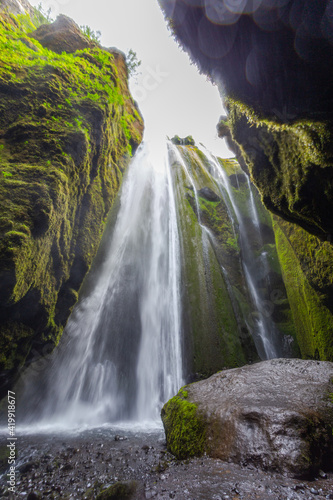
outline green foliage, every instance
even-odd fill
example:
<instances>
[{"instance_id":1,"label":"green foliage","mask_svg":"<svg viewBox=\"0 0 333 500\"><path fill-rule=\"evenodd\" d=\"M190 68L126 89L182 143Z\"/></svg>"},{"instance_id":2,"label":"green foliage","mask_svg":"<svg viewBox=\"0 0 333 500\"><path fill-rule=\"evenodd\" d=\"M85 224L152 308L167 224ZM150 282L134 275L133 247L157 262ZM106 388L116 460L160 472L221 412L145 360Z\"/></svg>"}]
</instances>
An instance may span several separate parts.
<instances>
[{"instance_id":1,"label":"green foliage","mask_svg":"<svg viewBox=\"0 0 333 500\"><path fill-rule=\"evenodd\" d=\"M175 135L171 140L172 143L176 145L184 145L195 146L195 142L192 136L186 136L185 138L181 138L177 135Z\"/></svg>"},{"instance_id":2,"label":"green foliage","mask_svg":"<svg viewBox=\"0 0 333 500\"><path fill-rule=\"evenodd\" d=\"M126 63L129 77L133 77L137 75L138 73L138 69L140 66L142 62L138 60L136 52L135 52L131 49L130 49L126 56Z\"/></svg>"},{"instance_id":3,"label":"green foliage","mask_svg":"<svg viewBox=\"0 0 333 500\"><path fill-rule=\"evenodd\" d=\"M3 172L3 177L5 178L12 177L13 174L11 172L7 172L3 171L2 174Z\"/></svg>"},{"instance_id":4,"label":"green foliage","mask_svg":"<svg viewBox=\"0 0 333 500\"><path fill-rule=\"evenodd\" d=\"M131 481L124 483L118 482L106 489L101 492L96 496L96 500L130 500L135 498L135 494L137 490L137 485L136 481Z\"/></svg>"},{"instance_id":5,"label":"green foliage","mask_svg":"<svg viewBox=\"0 0 333 500\"><path fill-rule=\"evenodd\" d=\"M238 237L234 238L230 237L227 240L227 245L228 245L236 251L239 252L238 239Z\"/></svg>"}]
</instances>

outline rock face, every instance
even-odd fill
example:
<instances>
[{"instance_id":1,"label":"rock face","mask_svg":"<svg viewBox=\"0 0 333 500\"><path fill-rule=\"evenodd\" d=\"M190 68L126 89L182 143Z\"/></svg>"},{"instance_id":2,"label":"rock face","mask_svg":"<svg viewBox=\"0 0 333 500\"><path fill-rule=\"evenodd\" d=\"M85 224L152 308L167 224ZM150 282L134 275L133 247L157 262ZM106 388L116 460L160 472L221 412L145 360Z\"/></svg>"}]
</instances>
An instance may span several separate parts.
<instances>
[{"instance_id":1,"label":"rock face","mask_svg":"<svg viewBox=\"0 0 333 500\"><path fill-rule=\"evenodd\" d=\"M298 476L309 476L321 468L329 470L333 465L333 438L332 434L333 420L333 364L328 362L277 359L217 373L208 379L185 387L162 408L162 418L166 433L168 449L179 458L201 454L206 451L210 456L239 463L252 463L262 468L291 473Z\"/></svg>"},{"instance_id":2,"label":"rock face","mask_svg":"<svg viewBox=\"0 0 333 500\"><path fill-rule=\"evenodd\" d=\"M232 95L237 99L252 105L259 105L264 113L275 110L288 118L303 111L327 111L327 105L332 94L333 69L329 64L333 54L333 33L331 21L332 4L330 0L315 2L311 0L284 0L280 1L262 0L255 2L251 0L234 1L220 0L159 0L174 35L198 65L201 71L207 74L224 89L223 95Z\"/></svg>"},{"instance_id":3,"label":"rock face","mask_svg":"<svg viewBox=\"0 0 333 500\"><path fill-rule=\"evenodd\" d=\"M203 72L219 85L228 113L228 117L222 117L218 125L218 133L235 153L243 170L248 173L259 191L264 205L275 215L275 233L279 251L279 256L297 329L302 355L333 361L332 346L332 286L333 274L331 265L333 225L333 168L332 73L333 31L329 16L333 5L330 0L315 3L310 0L278 2L263 0L259 2L221 2L217 0L160 0L170 27L177 39Z\"/></svg>"},{"instance_id":4,"label":"rock face","mask_svg":"<svg viewBox=\"0 0 333 500\"><path fill-rule=\"evenodd\" d=\"M0 70L0 232L0 384L2 393L15 378L20 367L52 350L57 343L78 295L78 291L99 245L106 217L115 198L131 154L142 140L143 121L129 93L125 60L118 51L105 50L79 34L76 24L64 17L30 35L26 30L27 23L21 24L20 19L3 13L0 17L0 39L2 63ZM42 30L48 47L42 46L35 38ZM59 49L59 32L61 32L61 51L70 50L60 55L49 48ZM73 31L78 35L78 44L73 43Z\"/></svg>"},{"instance_id":5,"label":"rock face","mask_svg":"<svg viewBox=\"0 0 333 500\"><path fill-rule=\"evenodd\" d=\"M16 15L19 14L28 14L32 17L34 14L34 10L27 0L0 0L0 11L7 11L12 13Z\"/></svg>"},{"instance_id":6,"label":"rock face","mask_svg":"<svg viewBox=\"0 0 333 500\"><path fill-rule=\"evenodd\" d=\"M298 343L304 360L310 358L333 361L333 248L330 242L323 242L296 225L288 223L275 215L273 225L279 259L296 330Z\"/></svg>"}]
</instances>

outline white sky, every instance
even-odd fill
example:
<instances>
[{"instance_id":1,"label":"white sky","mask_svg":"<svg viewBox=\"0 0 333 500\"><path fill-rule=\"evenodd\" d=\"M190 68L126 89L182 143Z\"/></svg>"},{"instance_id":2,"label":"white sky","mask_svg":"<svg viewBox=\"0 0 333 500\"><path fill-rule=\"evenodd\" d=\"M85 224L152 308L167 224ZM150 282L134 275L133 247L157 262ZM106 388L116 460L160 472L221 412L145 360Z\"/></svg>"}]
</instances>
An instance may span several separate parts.
<instances>
[{"instance_id":1,"label":"white sky","mask_svg":"<svg viewBox=\"0 0 333 500\"><path fill-rule=\"evenodd\" d=\"M142 61L137 80L131 79L130 85L133 96L137 101L145 121L145 139L159 142L161 137L177 135L181 137L192 135L196 142L203 142L214 154L224 157L234 156L228 149L223 141L216 136L216 125L221 114L225 114L217 88L207 81L205 76L199 74L195 66L190 64L189 58L178 46L169 33L157 0L43 0L42 4L45 11L51 6L51 15L54 19L60 12L69 16L79 25L89 25L93 30L102 32L101 44L108 47L116 47L126 53L130 48L136 52L138 59ZM37 6L41 0L29 0L33 6Z\"/></svg>"}]
</instances>

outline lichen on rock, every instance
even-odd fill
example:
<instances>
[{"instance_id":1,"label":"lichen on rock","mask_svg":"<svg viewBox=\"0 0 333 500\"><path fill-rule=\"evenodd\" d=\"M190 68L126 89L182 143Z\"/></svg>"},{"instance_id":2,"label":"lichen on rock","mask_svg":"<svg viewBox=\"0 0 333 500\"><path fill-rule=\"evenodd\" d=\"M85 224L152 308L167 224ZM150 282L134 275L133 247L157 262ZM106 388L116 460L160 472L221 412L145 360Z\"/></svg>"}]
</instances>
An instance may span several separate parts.
<instances>
[{"instance_id":1,"label":"lichen on rock","mask_svg":"<svg viewBox=\"0 0 333 500\"><path fill-rule=\"evenodd\" d=\"M126 62L122 54L86 41L72 53L63 52L59 54L40 44L19 17L6 13L0 15L0 40L2 63L0 70L0 196L1 203L0 224L0 298L1 304L0 357L1 385L3 391L16 377L19 368L57 344L70 313L77 299L79 288L97 250L103 230L105 220L118 191L124 171L132 153L141 141L143 129L142 119L128 90ZM62 16L54 23L43 27L43 32L52 48L52 38L61 28L62 50L66 49L66 33L71 40L74 31L78 33L75 23ZM81 33L78 39L86 40Z\"/></svg>"}]
</instances>

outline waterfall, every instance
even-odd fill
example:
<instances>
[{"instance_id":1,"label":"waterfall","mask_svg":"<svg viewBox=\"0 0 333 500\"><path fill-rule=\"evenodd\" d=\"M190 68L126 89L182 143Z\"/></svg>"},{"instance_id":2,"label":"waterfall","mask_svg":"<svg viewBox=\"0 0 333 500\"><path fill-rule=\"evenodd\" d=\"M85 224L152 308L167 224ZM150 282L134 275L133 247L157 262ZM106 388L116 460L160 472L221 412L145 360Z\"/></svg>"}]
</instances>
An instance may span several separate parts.
<instances>
[{"instance_id":1,"label":"waterfall","mask_svg":"<svg viewBox=\"0 0 333 500\"><path fill-rule=\"evenodd\" d=\"M102 253L104 257L90 274L85 290L73 312L59 345L52 356L50 364L42 375L31 367L21 399L23 423L35 422L37 418L41 425L46 424L73 427L124 421L138 422L159 421L159 415L162 405L177 392L183 383L181 342L180 281L180 251L174 194L165 145L165 155L154 155L145 143L139 149L130 166L122 187L119 210L113 229L102 245ZM46 379L41 385L39 379Z\"/></svg>"}]
</instances>

